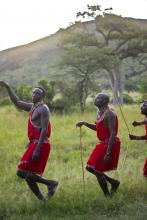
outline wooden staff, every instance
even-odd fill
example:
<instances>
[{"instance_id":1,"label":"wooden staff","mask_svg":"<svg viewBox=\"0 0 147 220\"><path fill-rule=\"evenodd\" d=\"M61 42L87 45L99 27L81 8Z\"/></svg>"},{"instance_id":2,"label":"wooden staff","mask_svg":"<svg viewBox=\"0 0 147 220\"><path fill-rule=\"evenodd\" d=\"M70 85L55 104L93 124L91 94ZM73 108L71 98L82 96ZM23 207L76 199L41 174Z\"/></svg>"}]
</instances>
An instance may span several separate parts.
<instances>
[{"instance_id":1,"label":"wooden staff","mask_svg":"<svg viewBox=\"0 0 147 220\"><path fill-rule=\"evenodd\" d=\"M85 191L85 182L84 169L83 157L83 153L82 142L82 129L80 126L80 152L81 158L82 172L83 184L83 188Z\"/></svg>"},{"instance_id":2,"label":"wooden staff","mask_svg":"<svg viewBox=\"0 0 147 220\"><path fill-rule=\"evenodd\" d=\"M121 105L118 100L116 95L114 94L116 100L118 105L123 119L127 129L128 133L129 135L130 133L130 132L126 119L122 109ZM126 161L128 153L128 145L127 148L126 147L124 158L122 162L122 166L121 169L122 169Z\"/></svg>"}]
</instances>

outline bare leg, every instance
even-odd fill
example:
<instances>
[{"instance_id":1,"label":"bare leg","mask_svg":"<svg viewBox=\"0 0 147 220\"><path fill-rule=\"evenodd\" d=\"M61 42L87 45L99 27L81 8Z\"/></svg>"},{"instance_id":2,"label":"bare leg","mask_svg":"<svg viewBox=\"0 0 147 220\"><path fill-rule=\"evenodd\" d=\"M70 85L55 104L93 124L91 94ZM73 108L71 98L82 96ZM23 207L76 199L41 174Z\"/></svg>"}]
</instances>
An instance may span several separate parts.
<instances>
[{"instance_id":1,"label":"bare leg","mask_svg":"<svg viewBox=\"0 0 147 220\"><path fill-rule=\"evenodd\" d=\"M48 197L51 198L54 194L58 185L58 182L53 180L48 180L38 175L31 173L30 172L27 176L27 178L28 178L34 182L42 183L43 184L47 185L48 193Z\"/></svg>"},{"instance_id":2,"label":"bare leg","mask_svg":"<svg viewBox=\"0 0 147 220\"><path fill-rule=\"evenodd\" d=\"M36 182L32 182L32 181L26 179L26 181L28 185L31 190L39 200L44 200L44 198Z\"/></svg>"},{"instance_id":3,"label":"bare leg","mask_svg":"<svg viewBox=\"0 0 147 220\"><path fill-rule=\"evenodd\" d=\"M101 173L95 172L95 171L92 167L88 166L86 168L87 172L88 171L95 175L100 186L103 192L106 197L109 197L110 195L108 188L107 182L105 178L103 173Z\"/></svg>"},{"instance_id":4,"label":"bare leg","mask_svg":"<svg viewBox=\"0 0 147 220\"><path fill-rule=\"evenodd\" d=\"M32 181L44 184L48 186L49 185L51 185L55 182L57 182L53 180L49 180L43 177L33 173L27 173L27 178L31 179Z\"/></svg>"},{"instance_id":5,"label":"bare leg","mask_svg":"<svg viewBox=\"0 0 147 220\"><path fill-rule=\"evenodd\" d=\"M58 182L53 180L48 180L36 174L27 172L21 170L17 170L17 175L22 178L26 178L25 179L30 188L37 197L37 198L42 199L43 199L43 197L41 193L37 184L37 182L40 183L45 184L47 186L48 192L48 196L51 198L55 192L56 188L57 188Z\"/></svg>"},{"instance_id":6,"label":"bare leg","mask_svg":"<svg viewBox=\"0 0 147 220\"><path fill-rule=\"evenodd\" d=\"M110 194L108 188L107 182L103 174L103 173L99 174L96 174L97 179L100 186L103 192L106 197L109 197Z\"/></svg>"}]
</instances>

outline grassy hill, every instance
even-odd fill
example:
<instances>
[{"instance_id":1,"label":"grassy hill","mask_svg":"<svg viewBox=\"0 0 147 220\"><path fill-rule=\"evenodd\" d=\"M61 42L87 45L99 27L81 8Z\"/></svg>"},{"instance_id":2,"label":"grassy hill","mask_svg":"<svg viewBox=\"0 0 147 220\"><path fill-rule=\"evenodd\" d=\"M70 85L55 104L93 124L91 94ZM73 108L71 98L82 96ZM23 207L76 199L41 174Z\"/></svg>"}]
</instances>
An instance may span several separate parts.
<instances>
[{"instance_id":1,"label":"grassy hill","mask_svg":"<svg viewBox=\"0 0 147 220\"><path fill-rule=\"evenodd\" d=\"M72 31L76 28L86 28L90 32L95 32L95 26L93 21L88 22L77 23L62 31L58 31L57 33L28 44L5 50L0 52L0 80L6 80L11 83L15 84L24 82L31 84L41 79L48 75L56 74L56 72L52 65L56 64L62 55L62 51L59 47L59 39L62 33L68 31ZM134 23L138 23L146 28L147 26L147 20L140 20L129 18L125 19L131 19Z\"/></svg>"},{"instance_id":2,"label":"grassy hill","mask_svg":"<svg viewBox=\"0 0 147 220\"><path fill-rule=\"evenodd\" d=\"M58 33L45 38L44 38L28 44L10 49L0 52L0 79L3 79L8 81L12 83L26 82L27 83L33 83L39 79L48 75L51 69L51 66L57 62L60 55L61 51L57 45L58 43L58 39L59 35Z\"/></svg>"}]
</instances>

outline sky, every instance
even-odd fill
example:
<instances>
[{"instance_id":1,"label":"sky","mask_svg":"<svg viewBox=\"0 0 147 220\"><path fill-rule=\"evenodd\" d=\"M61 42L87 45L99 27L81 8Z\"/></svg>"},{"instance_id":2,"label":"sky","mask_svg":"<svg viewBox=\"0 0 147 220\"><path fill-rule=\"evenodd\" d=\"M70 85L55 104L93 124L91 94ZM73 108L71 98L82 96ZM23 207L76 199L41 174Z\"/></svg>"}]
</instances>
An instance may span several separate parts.
<instances>
[{"instance_id":1,"label":"sky","mask_svg":"<svg viewBox=\"0 0 147 220\"><path fill-rule=\"evenodd\" d=\"M136 18L147 19L147 0L0 0L0 51L6 49L25 44L53 34L61 28L65 28L76 20L76 14L77 12L86 10L87 4L91 5L96 4L101 5L101 9L112 7L113 9L113 13L120 15L124 17L131 17Z\"/></svg>"}]
</instances>

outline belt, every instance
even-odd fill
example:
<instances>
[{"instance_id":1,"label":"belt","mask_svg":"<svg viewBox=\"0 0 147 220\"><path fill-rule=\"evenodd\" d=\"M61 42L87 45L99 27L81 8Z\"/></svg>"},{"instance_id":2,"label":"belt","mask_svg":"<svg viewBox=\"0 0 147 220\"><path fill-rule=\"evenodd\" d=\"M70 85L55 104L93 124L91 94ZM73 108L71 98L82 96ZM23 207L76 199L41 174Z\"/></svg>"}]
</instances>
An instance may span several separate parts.
<instances>
[{"instance_id":1,"label":"belt","mask_svg":"<svg viewBox=\"0 0 147 220\"><path fill-rule=\"evenodd\" d=\"M98 140L102 143L105 143L109 141L109 137L108 139L106 139ZM119 141L119 139L116 135L115 137L115 141Z\"/></svg>"},{"instance_id":2,"label":"belt","mask_svg":"<svg viewBox=\"0 0 147 220\"><path fill-rule=\"evenodd\" d=\"M103 139L98 141L102 142L100 143L105 143L109 141L109 139Z\"/></svg>"},{"instance_id":3,"label":"belt","mask_svg":"<svg viewBox=\"0 0 147 220\"><path fill-rule=\"evenodd\" d=\"M34 143L32 142L37 143L38 143L39 140L35 139L33 139L29 141L31 142L29 143ZM45 139L43 143L49 143L49 140L47 139Z\"/></svg>"}]
</instances>

